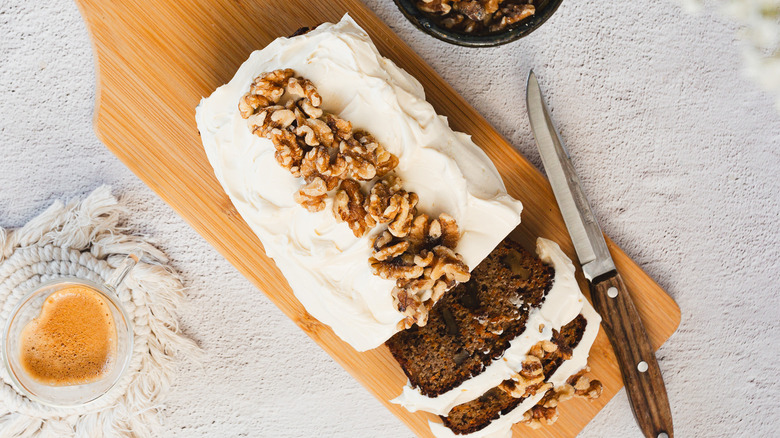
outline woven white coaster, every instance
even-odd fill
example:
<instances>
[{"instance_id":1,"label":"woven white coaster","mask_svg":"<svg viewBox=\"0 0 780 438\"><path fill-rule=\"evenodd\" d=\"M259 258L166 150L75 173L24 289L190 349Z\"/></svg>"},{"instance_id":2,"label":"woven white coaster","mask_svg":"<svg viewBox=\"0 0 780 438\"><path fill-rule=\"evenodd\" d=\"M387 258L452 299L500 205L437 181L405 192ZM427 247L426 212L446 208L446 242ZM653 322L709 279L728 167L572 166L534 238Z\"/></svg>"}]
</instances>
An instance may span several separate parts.
<instances>
[{"instance_id":1,"label":"woven white coaster","mask_svg":"<svg viewBox=\"0 0 780 438\"><path fill-rule=\"evenodd\" d=\"M0 227L0 328L4 326L12 310L22 297L40 283L57 277L74 276L100 283L108 279L114 268L131 252L137 249L144 251L144 258L130 274L117 292L123 305L133 320L134 342L133 353L129 369L121 381L104 397L83 407L71 408L53 408L30 400L15 390L4 366L0 369L0 437L68 437L157 436L161 425L158 413L162 396L167 392L176 370L176 359L197 357L200 351L193 342L181 334L178 328L176 310L184 298L182 284L174 273L165 267L166 255L139 237L128 234L117 225L125 210L111 194L109 187L100 187L82 201L65 204L57 202L22 228L8 231Z\"/></svg>"}]
</instances>

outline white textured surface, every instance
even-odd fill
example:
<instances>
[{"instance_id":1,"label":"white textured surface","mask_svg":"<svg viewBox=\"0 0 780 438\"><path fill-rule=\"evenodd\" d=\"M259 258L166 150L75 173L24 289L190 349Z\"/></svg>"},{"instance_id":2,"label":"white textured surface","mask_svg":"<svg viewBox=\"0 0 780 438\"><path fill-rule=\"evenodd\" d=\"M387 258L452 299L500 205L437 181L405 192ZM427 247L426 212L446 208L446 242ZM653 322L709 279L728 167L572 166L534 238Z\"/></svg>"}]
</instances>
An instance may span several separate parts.
<instances>
[{"instance_id":1,"label":"white textured surface","mask_svg":"<svg viewBox=\"0 0 780 438\"><path fill-rule=\"evenodd\" d=\"M683 313L682 326L659 353L675 417L675 429L679 437L773 437L780 426L778 405L780 364L780 262L780 119L770 97L736 74L741 62L729 23L709 15L689 17L670 2L565 2L552 20L527 39L502 48L477 51L448 46L414 30L388 0L369 0L368 4L531 160L540 163L524 113L524 80L529 67L535 68L603 229L678 301ZM152 237L171 257L190 289L191 303L183 310L182 326L208 351L203 367L185 363L163 414L170 436L337 436L406 437L412 434L326 355L98 142L91 127L95 80L91 46L76 6L67 0L45 1L0 0L0 224L17 227L39 213L55 198L83 196L102 183L112 184L134 211L127 225ZM621 392L580 435L584 437L641 437Z\"/></svg>"}]
</instances>

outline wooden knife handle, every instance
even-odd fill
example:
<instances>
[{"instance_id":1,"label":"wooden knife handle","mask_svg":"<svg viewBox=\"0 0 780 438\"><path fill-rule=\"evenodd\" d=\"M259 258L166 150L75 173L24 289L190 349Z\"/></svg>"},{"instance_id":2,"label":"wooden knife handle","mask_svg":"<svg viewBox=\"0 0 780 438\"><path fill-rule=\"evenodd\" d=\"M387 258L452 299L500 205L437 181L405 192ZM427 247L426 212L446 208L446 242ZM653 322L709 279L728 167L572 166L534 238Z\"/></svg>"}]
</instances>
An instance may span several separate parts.
<instances>
[{"instance_id":1,"label":"wooden knife handle","mask_svg":"<svg viewBox=\"0 0 780 438\"><path fill-rule=\"evenodd\" d=\"M639 427L647 438L673 438L672 417L664 382L652 347L643 324L625 285L619 273L614 271L595 278L591 284L591 296L595 308L602 317L602 324L616 354L630 404Z\"/></svg>"}]
</instances>

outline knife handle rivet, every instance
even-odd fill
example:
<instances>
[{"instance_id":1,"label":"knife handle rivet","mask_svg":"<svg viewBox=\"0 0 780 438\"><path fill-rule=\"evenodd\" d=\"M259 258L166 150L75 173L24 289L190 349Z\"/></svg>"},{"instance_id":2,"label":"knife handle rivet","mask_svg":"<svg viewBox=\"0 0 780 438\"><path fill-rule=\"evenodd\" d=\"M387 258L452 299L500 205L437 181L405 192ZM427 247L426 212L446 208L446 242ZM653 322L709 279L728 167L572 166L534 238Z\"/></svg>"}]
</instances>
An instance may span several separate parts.
<instances>
[{"instance_id":1,"label":"knife handle rivet","mask_svg":"<svg viewBox=\"0 0 780 438\"><path fill-rule=\"evenodd\" d=\"M641 361L637 366L638 371L643 373L647 371L648 369L648 365L645 361ZM660 434L659 437L660 438L661 438Z\"/></svg>"},{"instance_id":2,"label":"knife handle rivet","mask_svg":"<svg viewBox=\"0 0 780 438\"><path fill-rule=\"evenodd\" d=\"M668 434L664 432L662 432L658 434L657 438L669 438Z\"/></svg>"},{"instance_id":3,"label":"knife handle rivet","mask_svg":"<svg viewBox=\"0 0 780 438\"><path fill-rule=\"evenodd\" d=\"M614 287L610 287L607 291L607 295L611 298L616 298L618 295L618 289Z\"/></svg>"}]
</instances>

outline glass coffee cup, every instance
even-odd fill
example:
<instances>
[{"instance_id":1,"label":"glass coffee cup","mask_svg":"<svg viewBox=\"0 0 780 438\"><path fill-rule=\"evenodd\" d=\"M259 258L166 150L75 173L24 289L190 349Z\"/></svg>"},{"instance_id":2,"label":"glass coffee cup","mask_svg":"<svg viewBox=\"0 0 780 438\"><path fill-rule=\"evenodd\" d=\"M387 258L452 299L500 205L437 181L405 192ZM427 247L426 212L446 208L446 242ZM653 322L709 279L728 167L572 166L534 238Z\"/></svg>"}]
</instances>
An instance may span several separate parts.
<instances>
[{"instance_id":1,"label":"glass coffee cup","mask_svg":"<svg viewBox=\"0 0 780 438\"><path fill-rule=\"evenodd\" d=\"M2 339L2 358L9 376L17 390L30 399L50 406L61 407L74 407L97 401L112 389L122 378L129 366L133 348L133 331L132 320L122 305L116 291L140 258L140 254L131 254L115 270L106 283L99 284L88 280L72 277L62 277L43 283L27 294L16 306L7 320ZM44 305L50 297L58 293L67 293L71 290L85 291L99 298L98 302L104 303L107 320L112 320L115 331L115 347L112 351L110 366L106 366L100 376L87 382L69 383L52 383L32 375L29 366L23 366L23 337L28 326L43 315ZM74 346L68 346L63 343L61 348L73 350Z\"/></svg>"}]
</instances>

